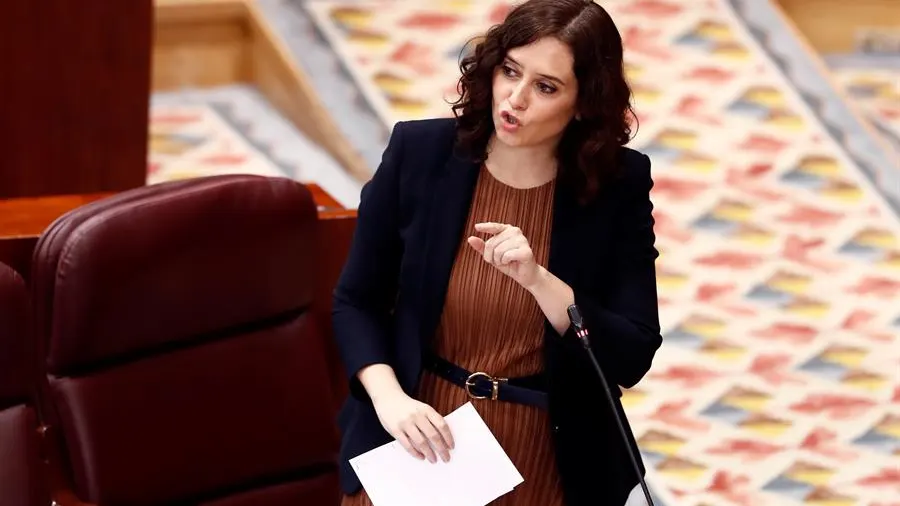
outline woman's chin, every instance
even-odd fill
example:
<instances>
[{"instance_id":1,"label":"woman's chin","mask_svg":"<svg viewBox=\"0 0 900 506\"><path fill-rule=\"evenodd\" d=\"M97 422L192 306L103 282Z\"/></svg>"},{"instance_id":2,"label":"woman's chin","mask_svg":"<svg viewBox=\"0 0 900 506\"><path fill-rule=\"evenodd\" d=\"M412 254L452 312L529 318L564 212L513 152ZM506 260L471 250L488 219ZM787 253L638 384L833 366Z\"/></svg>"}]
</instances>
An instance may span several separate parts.
<instances>
[{"instance_id":1,"label":"woman's chin","mask_svg":"<svg viewBox=\"0 0 900 506\"><path fill-rule=\"evenodd\" d=\"M523 144L523 139L519 131L511 132L503 128L496 128L496 133L497 139L504 144L511 146L519 146Z\"/></svg>"}]
</instances>

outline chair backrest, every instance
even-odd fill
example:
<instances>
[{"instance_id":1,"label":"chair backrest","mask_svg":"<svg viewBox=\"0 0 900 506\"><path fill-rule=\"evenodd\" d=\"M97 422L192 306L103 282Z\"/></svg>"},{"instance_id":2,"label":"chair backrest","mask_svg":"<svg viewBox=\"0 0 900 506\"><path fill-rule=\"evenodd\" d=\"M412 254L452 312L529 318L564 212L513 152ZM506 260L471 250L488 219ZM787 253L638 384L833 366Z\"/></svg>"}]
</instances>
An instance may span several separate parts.
<instances>
[{"instance_id":1,"label":"chair backrest","mask_svg":"<svg viewBox=\"0 0 900 506\"><path fill-rule=\"evenodd\" d=\"M77 209L53 223L38 242L33 263L32 292L40 355L46 378L42 403L63 444L77 497L101 506L200 503L237 505L330 504L339 501L334 468L337 446L322 338L309 315L315 276L316 208L306 187L288 179L248 176L220 176L139 188Z\"/></svg>"},{"instance_id":2,"label":"chair backrest","mask_svg":"<svg viewBox=\"0 0 900 506\"><path fill-rule=\"evenodd\" d=\"M37 416L33 405L34 381L35 376L32 359L27 352L29 336L27 292L22 278L6 264L0 264L0 503L4 506L46 506L50 500L41 463Z\"/></svg>"}]
</instances>

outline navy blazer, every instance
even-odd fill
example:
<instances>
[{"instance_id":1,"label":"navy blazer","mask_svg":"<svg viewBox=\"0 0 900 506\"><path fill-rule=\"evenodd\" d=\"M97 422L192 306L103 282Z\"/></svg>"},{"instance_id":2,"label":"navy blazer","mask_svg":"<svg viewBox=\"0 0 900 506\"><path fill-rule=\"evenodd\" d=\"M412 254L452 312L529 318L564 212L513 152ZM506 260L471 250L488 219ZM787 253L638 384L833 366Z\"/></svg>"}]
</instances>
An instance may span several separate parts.
<instances>
[{"instance_id":1,"label":"navy blazer","mask_svg":"<svg viewBox=\"0 0 900 506\"><path fill-rule=\"evenodd\" d=\"M349 494L361 487L348 459L390 441L356 375L361 368L374 363L391 364L404 391L415 396L422 368L422 354L429 346L441 315L451 270L460 241L466 238L465 225L480 165L455 150L455 119L433 119L397 123L392 133L379 168L361 192L358 221L348 258L334 292L334 332L350 382L350 394L337 419L342 435L340 455L342 489ZM580 205L572 189L556 184L548 270L572 287L592 339L592 345L616 398L617 409L622 414L619 385L630 388L644 376L661 341L658 313L655 267L656 252L652 218L650 160L644 155L624 147L621 152L622 175L608 182L590 204ZM548 377L549 411L560 474L568 505L621 505L638 481L591 362L571 329L560 336L545 319L545 371ZM633 436L628 443L637 451Z\"/></svg>"}]
</instances>

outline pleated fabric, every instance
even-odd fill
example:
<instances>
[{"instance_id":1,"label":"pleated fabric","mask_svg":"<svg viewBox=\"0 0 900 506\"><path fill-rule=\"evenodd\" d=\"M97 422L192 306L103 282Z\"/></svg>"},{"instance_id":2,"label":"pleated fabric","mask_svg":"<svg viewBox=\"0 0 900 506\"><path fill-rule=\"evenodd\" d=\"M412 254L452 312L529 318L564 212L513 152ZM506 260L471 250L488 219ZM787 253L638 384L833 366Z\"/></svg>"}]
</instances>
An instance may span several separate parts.
<instances>
[{"instance_id":1,"label":"pleated fabric","mask_svg":"<svg viewBox=\"0 0 900 506\"><path fill-rule=\"evenodd\" d=\"M554 181L535 188L517 189L501 183L483 166L476 185L473 201L450 278L442 317L435 336L435 351L441 356L464 368L500 377L527 376L541 372L543 361L544 316L533 297L510 278L485 261L465 242L468 235L475 235L474 224L482 222L494 222L514 225L522 229L534 253L536 261L546 267L549 255ZM495 506L552 506L564 504L556 466L547 412L533 407L496 401L470 399L462 389L426 371L422 378L417 397L444 415L471 401L525 480L512 492L491 503ZM341 506L372 506L365 492L345 497Z\"/></svg>"}]
</instances>

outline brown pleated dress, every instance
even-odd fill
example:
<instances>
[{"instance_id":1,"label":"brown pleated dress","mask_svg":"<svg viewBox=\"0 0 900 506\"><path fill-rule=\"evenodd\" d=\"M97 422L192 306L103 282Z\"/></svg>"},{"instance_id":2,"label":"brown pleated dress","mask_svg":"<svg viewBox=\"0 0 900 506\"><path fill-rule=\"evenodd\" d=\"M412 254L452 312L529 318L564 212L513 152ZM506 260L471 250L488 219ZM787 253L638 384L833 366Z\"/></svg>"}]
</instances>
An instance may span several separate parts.
<instances>
[{"instance_id":1,"label":"brown pleated dress","mask_svg":"<svg viewBox=\"0 0 900 506\"><path fill-rule=\"evenodd\" d=\"M554 182L527 189L516 189L499 182L482 166L478 179L464 234L452 270L441 320L435 338L435 350L438 355L470 371L480 371L497 377L519 377L539 373L543 366L544 315L532 296L515 282L484 261L467 243L465 238L475 234L474 225L481 222L495 222L515 225L522 229L532 248L537 262L546 267L549 253ZM491 506L563 506L563 498L558 476L547 413L534 407L496 401L469 399L464 390L426 371L422 377L418 397L444 415L471 401L525 480L516 489L493 502ZM364 490L343 499L342 506L372 506Z\"/></svg>"}]
</instances>

